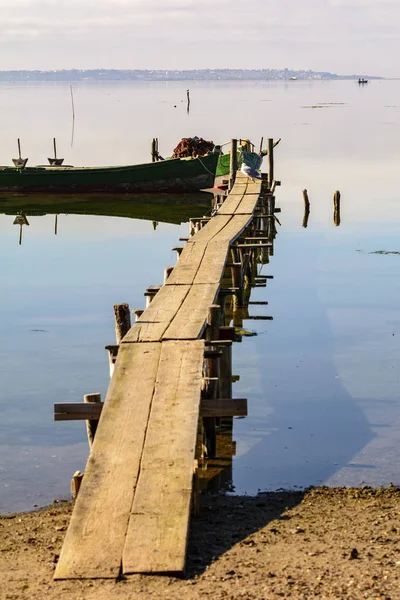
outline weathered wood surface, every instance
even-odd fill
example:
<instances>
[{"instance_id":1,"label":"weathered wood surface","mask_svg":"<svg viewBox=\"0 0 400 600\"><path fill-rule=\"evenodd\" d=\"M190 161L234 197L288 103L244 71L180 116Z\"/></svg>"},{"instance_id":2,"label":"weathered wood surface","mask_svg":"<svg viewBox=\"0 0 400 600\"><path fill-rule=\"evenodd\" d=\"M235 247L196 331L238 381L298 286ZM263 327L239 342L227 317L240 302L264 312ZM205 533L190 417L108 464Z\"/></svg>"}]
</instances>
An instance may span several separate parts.
<instances>
[{"instance_id":1,"label":"weathered wood surface","mask_svg":"<svg viewBox=\"0 0 400 600\"><path fill-rule=\"evenodd\" d=\"M215 216L187 242L171 274L138 320L121 341L114 372L103 408L83 481L55 574L55 578L116 578L121 573L150 572L180 572L184 569L189 520L193 468L204 358L204 341L200 340L204 332L209 307L217 301L226 262L230 259L230 247L251 221L261 189L260 181L253 182L238 171L231 199L225 200L226 211ZM210 404L202 406L212 417L222 410L224 414L245 414L247 408L244 401L237 401L235 406Z\"/></svg>"},{"instance_id":2,"label":"weathered wood surface","mask_svg":"<svg viewBox=\"0 0 400 600\"><path fill-rule=\"evenodd\" d=\"M204 255L206 247L206 244L201 242L192 242L186 244L185 248L182 253L178 262L173 271L166 282L166 286L169 287L180 285L191 285L193 282ZM195 234L195 237L199 234Z\"/></svg>"},{"instance_id":3,"label":"weathered wood surface","mask_svg":"<svg viewBox=\"0 0 400 600\"><path fill-rule=\"evenodd\" d=\"M72 403L58 403L54 405L54 421L75 420L94 420L99 419L104 404L103 402L89 403L79 403L76 402Z\"/></svg>"},{"instance_id":4,"label":"weathered wood surface","mask_svg":"<svg viewBox=\"0 0 400 600\"><path fill-rule=\"evenodd\" d=\"M245 189L240 193L230 193L218 211L218 215L229 215L234 214L236 210L240 204L242 200L245 195ZM246 187L248 186L243 186Z\"/></svg>"},{"instance_id":5,"label":"weathered wood surface","mask_svg":"<svg viewBox=\"0 0 400 600\"><path fill-rule=\"evenodd\" d=\"M194 235L190 239L188 243L202 243L206 244L222 229L223 229L230 219L230 215L220 215L218 214L211 219Z\"/></svg>"},{"instance_id":6,"label":"weathered wood surface","mask_svg":"<svg viewBox=\"0 0 400 600\"><path fill-rule=\"evenodd\" d=\"M148 423L162 344L121 344L113 377L110 384L81 487L71 519L55 574L55 579L78 578L117 578L120 572L122 554L135 490L139 474L143 445Z\"/></svg>"},{"instance_id":7,"label":"weathered wood surface","mask_svg":"<svg viewBox=\"0 0 400 600\"><path fill-rule=\"evenodd\" d=\"M80 403L77 402L73 403L59 403L54 405L54 421L77 420L99 420L104 405L103 401L95 404ZM230 400L230 394L226 394L226 398L216 400L203 398L200 402L200 416L238 416L243 414L243 410L245 400L240 399ZM221 415L217 412L222 409Z\"/></svg>"},{"instance_id":8,"label":"weathered wood surface","mask_svg":"<svg viewBox=\"0 0 400 600\"><path fill-rule=\"evenodd\" d=\"M203 399L201 405L202 415L205 417L215 417L238 416L247 416L247 399Z\"/></svg>"},{"instance_id":9,"label":"weathered wood surface","mask_svg":"<svg viewBox=\"0 0 400 600\"><path fill-rule=\"evenodd\" d=\"M122 343L145 342L153 342L160 341L169 325L181 307L190 289L190 285L181 285L169 286L165 285L159 291L151 303L142 314L135 324L123 339Z\"/></svg>"},{"instance_id":10,"label":"weathered wood surface","mask_svg":"<svg viewBox=\"0 0 400 600\"><path fill-rule=\"evenodd\" d=\"M184 570L190 511L193 472L202 380L204 341L182 342L163 342L148 428L144 446L139 480L134 499L123 555L123 574L139 572L180 572Z\"/></svg>"},{"instance_id":11,"label":"weathered wood surface","mask_svg":"<svg viewBox=\"0 0 400 600\"><path fill-rule=\"evenodd\" d=\"M180 309L163 336L163 340L194 340L199 338L203 334L207 316L208 307L215 302L218 294L219 286L219 280L217 283L191 286L190 290L183 303Z\"/></svg>"}]
</instances>

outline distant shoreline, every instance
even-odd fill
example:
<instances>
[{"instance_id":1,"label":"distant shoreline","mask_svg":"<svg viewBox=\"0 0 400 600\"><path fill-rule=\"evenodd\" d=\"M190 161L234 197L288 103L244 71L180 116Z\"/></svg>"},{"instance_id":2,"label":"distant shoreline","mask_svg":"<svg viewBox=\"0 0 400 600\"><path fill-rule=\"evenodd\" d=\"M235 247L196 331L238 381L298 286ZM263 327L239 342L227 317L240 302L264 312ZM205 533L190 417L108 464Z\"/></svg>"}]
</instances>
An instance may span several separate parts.
<instances>
[{"instance_id":1,"label":"distant shoreline","mask_svg":"<svg viewBox=\"0 0 400 600\"><path fill-rule=\"evenodd\" d=\"M310 81L333 80L356 80L360 78L369 79L384 79L384 77L364 75L339 75L332 73L307 70L273 69L253 70L231 69L170 70L129 70L107 69L90 69L84 70L71 69L67 70L16 70L0 71L0 82L17 83L24 82L62 82L66 83L81 82L101 82L170 81Z\"/></svg>"}]
</instances>

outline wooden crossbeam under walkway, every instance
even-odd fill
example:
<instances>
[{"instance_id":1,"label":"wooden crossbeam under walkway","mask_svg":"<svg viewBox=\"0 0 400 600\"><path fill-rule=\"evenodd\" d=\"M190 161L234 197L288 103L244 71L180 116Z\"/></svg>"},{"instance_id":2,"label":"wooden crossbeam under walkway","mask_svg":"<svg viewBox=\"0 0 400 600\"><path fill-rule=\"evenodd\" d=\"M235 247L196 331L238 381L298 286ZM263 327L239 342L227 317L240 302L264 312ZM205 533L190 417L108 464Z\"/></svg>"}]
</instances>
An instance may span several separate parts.
<instances>
[{"instance_id":1,"label":"wooden crossbeam under walkway","mask_svg":"<svg viewBox=\"0 0 400 600\"><path fill-rule=\"evenodd\" d=\"M114 372L101 413L94 441L55 574L56 579L83 578L115 578L132 573L169 572L182 572L185 566L197 431L201 405L205 344L203 337L209 307L217 300L225 267L230 260L231 245L238 239L251 222L261 194L261 182L254 182L238 172L235 184L218 214L187 242L172 273L120 344Z\"/></svg>"}]
</instances>

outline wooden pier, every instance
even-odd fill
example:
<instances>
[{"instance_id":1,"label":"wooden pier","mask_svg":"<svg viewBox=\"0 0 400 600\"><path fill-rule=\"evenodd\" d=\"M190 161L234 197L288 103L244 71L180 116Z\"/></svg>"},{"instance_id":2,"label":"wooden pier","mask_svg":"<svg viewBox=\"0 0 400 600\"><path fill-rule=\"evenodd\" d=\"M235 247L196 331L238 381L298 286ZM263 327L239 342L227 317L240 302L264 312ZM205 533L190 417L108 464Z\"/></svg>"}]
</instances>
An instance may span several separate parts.
<instances>
[{"instance_id":1,"label":"wooden pier","mask_svg":"<svg viewBox=\"0 0 400 600\"><path fill-rule=\"evenodd\" d=\"M56 405L55 412L58 419L76 418L99 419L96 433L55 574L56 579L83 578L115 578L135 573L180 573L184 571L196 464L205 442L211 457L214 451L215 417L246 414L246 400L232 400L231 341L234 337L234 328L225 325L225 300L231 294L238 306L247 306L242 287L246 278L253 278L253 285L265 285L265 280L255 280L253 266L260 255L267 256L272 249L275 210L274 193L276 182L250 179L238 171L230 194L215 198L212 218L191 219L191 235L183 247L177 248L178 258L175 268L166 270L164 285L155 287L148 295L148 307L137 318L136 322L110 351L113 374L104 404Z\"/></svg>"}]
</instances>

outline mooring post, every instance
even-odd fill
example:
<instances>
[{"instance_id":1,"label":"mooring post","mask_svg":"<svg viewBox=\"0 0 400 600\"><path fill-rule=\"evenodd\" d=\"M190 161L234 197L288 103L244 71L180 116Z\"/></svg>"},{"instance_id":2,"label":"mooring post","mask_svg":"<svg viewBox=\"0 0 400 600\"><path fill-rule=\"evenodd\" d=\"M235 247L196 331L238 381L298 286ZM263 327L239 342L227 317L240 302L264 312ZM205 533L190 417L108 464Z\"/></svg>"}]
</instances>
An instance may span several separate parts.
<instances>
[{"instance_id":1,"label":"mooring post","mask_svg":"<svg viewBox=\"0 0 400 600\"><path fill-rule=\"evenodd\" d=\"M123 338L127 333L131 327L131 321L129 304L115 304L114 307L115 324L116 338L116 343L120 344Z\"/></svg>"},{"instance_id":2,"label":"mooring post","mask_svg":"<svg viewBox=\"0 0 400 600\"><path fill-rule=\"evenodd\" d=\"M304 205L304 213L303 222L302 224L303 228L306 228L308 224L308 221L310 213L310 204L307 190L305 188L302 193L303 193Z\"/></svg>"},{"instance_id":3,"label":"mooring post","mask_svg":"<svg viewBox=\"0 0 400 600\"><path fill-rule=\"evenodd\" d=\"M334 193L334 199L333 197L334 205L334 222L335 226L340 226L341 220L340 212L340 208L341 196L340 191L336 190Z\"/></svg>"},{"instance_id":4,"label":"mooring post","mask_svg":"<svg viewBox=\"0 0 400 600\"><path fill-rule=\"evenodd\" d=\"M231 139L231 144L230 167L229 192L232 189L235 182L235 179L238 166L237 155L237 139Z\"/></svg>"},{"instance_id":5,"label":"mooring post","mask_svg":"<svg viewBox=\"0 0 400 600\"><path fill-rule=\"evenodd\" d=\"M274 179L274 142L273 138L268 138L268 180L269 188L273 187L272 186L272 183Z\"/></svg>"},{"instance_id":6,"label":"mooring post","mask_svg":"<svg viewBox=\"0 0 400 600\"><path fill-rule=\"evenodd\" d=\"M87 434L88 438L89 446L91 448L93 443L98 424L98 420L87 420L86 423ZM84 403L101 403L101 393L93 393L84 395Z\"/></svg>"},{"instance_id":7,"label":"mooring post","mask_svg":"<svg viewBox=\"0 0 400 600\"><path fill-rule=\"evenodd\" d=\"M152 162L156 162L156 140L154 137L152 140L151 148L151 152Z\"/></svg>"}]
</instances>

